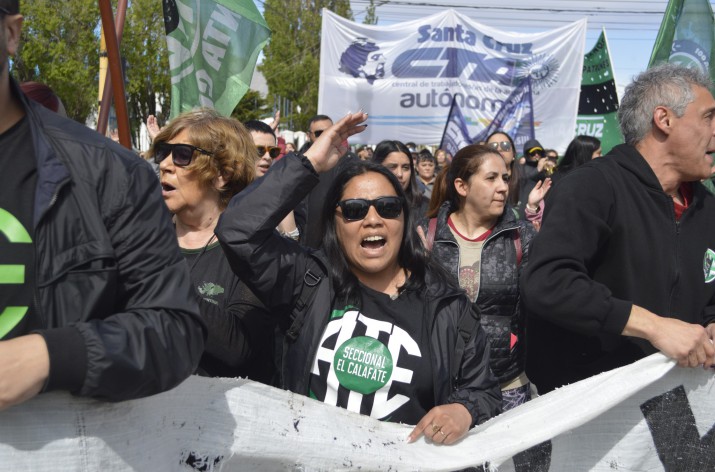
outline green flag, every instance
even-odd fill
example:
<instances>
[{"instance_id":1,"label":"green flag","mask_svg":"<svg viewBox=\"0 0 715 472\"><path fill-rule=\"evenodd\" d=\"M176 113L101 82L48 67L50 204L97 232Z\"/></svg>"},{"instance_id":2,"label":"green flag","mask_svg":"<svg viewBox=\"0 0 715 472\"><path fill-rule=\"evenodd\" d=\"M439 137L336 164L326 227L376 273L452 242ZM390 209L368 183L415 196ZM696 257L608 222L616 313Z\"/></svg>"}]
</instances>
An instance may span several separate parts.
<instances>
[{"instance_id":1,"label":"green flag","mask_svg":"<svg viewBox=\"0 0 715 472\"><path fill-rule=\"evenodd\" d=\"M715 27L712 8L708 0L670 0L667 7L650 59L649 67L662 62L668 62L680 64L689 67L697 67L709 75L711 79L715 79L715 63L712 59L712 55L715 50Z\"/></svg>"},{"instance_id":2,"label":"green flag","mask_svg":"<svg viewBox=\"0 0 715 472\"><path fill-rule=\"evenodd\" d=\"M582 80L576 128L576 134L597 137L601 142L603 153L609 152L612 147L623 142L617 118L618 102L617 91L605 31L603 31L592 50L585 54L583 67Z\"/></svg>"},{"instance_id":3,"label":"green flag","mask_svg":"<svg viewBox=\"0 0 715 472\"><path fill-rule=\"evenodd\" d=\"M259 53L270 37L270 30L252 0L163 0L163 5L172 84L171 117L200 106L214 108L222 115L229 116L249 87Z\"/></svg>"}]
</instances>

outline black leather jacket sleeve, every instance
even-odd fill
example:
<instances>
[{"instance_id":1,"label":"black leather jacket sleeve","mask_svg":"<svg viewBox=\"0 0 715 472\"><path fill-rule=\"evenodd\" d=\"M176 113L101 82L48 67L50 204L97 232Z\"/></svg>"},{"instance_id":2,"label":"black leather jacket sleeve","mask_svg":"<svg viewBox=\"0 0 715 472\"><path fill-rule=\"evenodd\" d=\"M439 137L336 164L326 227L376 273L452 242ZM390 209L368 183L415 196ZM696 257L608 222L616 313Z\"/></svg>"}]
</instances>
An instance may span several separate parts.
<instances>
[{"instance_id":1,"label":"black leather jacket sleeve","mask_svg":"<svg viewBox=\"0 0 715 472\"><path fill-rule=\"evenodd\" d=\"M39 161L43 168L65 167L72 182L57 188L55 201L43 212L37 228L38 271L45 279L38 284L38 307L46 321L47 328L39 331L46 341L50 359L50 375L44 390L64 389L80 395L117 401L152 395L174 387L195 371L204 346L205 328L198 314L198 307L193 296L187 267L180 253L169 214L162 199L157 179L150 166L135 155L88 130L42 111L32 110L28 115L40 123L34 131L36 152L45 154ZM61 267L61 255L72 254L76 262Z\"/></svg>"}]
</instances>

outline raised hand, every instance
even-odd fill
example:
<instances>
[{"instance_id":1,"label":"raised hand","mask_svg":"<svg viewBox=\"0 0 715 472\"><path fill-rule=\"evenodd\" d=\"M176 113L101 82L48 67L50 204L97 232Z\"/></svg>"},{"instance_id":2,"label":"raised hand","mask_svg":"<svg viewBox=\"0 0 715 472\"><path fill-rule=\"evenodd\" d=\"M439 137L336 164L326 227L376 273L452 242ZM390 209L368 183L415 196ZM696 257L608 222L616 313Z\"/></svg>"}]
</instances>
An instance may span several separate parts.
<instances>
[{"instance_id":1,"label":"raised hand","mask_svg":"<svg viewBox=\"0 0 715 472\"><path fill-rule=\"evenodd\" d=\"M158 119L153 115L149 115L147 118L146 124L149 137L152 141L154 140L161 130L161 129L158 125Z\"/></svg>"},{"instance_id":2,"label":"raised hand","mask_svg":"<svg viewBox=\"0 0 715 472\"><path fill-rule=\"evenodd\" d=\"M333 168L342 156L347 152L348 146L347 139L353 135L362 132L368 125L362 124L367 118L367 114L361 111L360 112L348 114L339 121L322 133L319 138L315 140L311 146L304 154L318 173L325 172Z\"/></svg>"},{"instance_id":3,"label":"raised hand","mask_svg":"<svg viewBox=\"0 0 715 472\"><path fill-rule=\"evenodd\" d=\"M527 204L530 208L530 209L537 208L542 200L543 200L551 187L552 183L551 178L546 178L545 180L537 182L533 189L528 195Z\"/></svg>"}]
</instances>

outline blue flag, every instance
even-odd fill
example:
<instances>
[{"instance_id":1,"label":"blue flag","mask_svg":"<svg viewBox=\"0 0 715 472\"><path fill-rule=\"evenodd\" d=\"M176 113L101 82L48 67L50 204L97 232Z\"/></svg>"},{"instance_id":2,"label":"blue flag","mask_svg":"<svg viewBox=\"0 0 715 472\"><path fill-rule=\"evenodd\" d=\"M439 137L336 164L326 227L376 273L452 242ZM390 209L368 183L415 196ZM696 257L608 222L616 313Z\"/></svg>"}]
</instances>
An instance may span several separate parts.
<instances>
[{"instance_id":1,"label":"blue flag","mask_svg":"<svg viewBox=\"0 0 715 472\"><path fill-rule=\"evenodd\" d=\"M531 80L528 75L514 90L505 101L502 107L497 113L491 123L478 134L471 139L472 142L478 142L485 141L489 135L496 131L504 132L510 136L514 142L517 149L521 149L528 140L535 138L534 133L534 121L533 106L531 84Z\"/></svg>"},{"instance_id":2,"label":"blue flag","mask_svg":"<svg viewBox=\"0 0 715 472\"><path fill-rule=\"evenodd\" d=\"M470 138L466 121L457 102L456 95L452 98L452 102L440 145L440 149L443 149L453 156L462 148L472 143Z\"/></svg>"}]
</instances>

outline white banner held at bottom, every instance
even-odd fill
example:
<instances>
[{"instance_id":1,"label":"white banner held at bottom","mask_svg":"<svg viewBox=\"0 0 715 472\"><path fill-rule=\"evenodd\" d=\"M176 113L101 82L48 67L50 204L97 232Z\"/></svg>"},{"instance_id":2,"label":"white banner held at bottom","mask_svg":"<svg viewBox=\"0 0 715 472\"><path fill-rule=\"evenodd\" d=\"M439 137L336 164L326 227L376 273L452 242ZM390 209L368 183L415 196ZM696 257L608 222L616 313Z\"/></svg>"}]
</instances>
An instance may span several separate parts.
<instances>
[{"instance_id":1,"label":"white banner held at bottom","mask_svg":"<svg viewBox=\"0 0 715 472\"><path fill-rule=\"evenodd\" d=\"M23 405L0 412L0 460L7 469L60 471L91 470L114 471L137 470L165 471L336 470L448 471L479 464L499 471L544 470L715 470L715 375L711 370L674 368L673 362L658 354L633 364L571 385L533 400L471 431L466 438L454 446L436 446L422 439L411 445L405 442L412 427L380 422L294 394L245 380L192 378L170 392L144 399L113 404L78 398L65 394L44 394ZM516 454L551 438L550 442L529 454Z\"/></svg>"}]
</instances>

